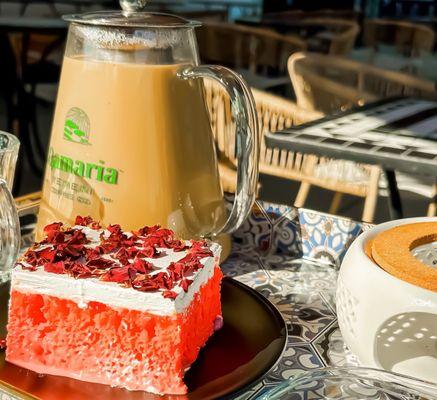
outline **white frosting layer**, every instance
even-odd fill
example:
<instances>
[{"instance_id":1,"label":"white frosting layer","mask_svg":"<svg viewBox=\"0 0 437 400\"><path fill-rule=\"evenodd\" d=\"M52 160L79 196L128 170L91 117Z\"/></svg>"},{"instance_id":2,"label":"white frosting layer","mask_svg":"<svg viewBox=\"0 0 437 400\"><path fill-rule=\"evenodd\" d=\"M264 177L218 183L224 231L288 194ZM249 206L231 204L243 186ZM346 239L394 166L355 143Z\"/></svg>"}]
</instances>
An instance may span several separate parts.
<instances>
[{"instance_id":1,"label":"white frosting layer","mask_svg":"<svg viewBox=\"0 0 437 400\"><path fill-rule=\"evenodd\" d=\"M160 315L170 315L183 312L190 304L194 296L205 283L213 276L215 266L219 261L221 246L214 242L210 247L213 253L214 257L206 257L199 261L205 266L187 277L193 281L186 293L180 286L176 286L172 289L177 295L176 299L163 298L162 291L150 292L143 292L130 288L123 287L116 283L101 281L95 278L75 279L65 274L57 274L45 272L41 266L35 271L25 270L18 266L13 269L11 287L15 290L26 293L33 293L49 295L74 301L81 307L86 307L87 303L91 301L101 302L110 306L130 309ZM175 252L170 249L159 249L164 255L160 257L151 259L145 259L153 264L155 268L151 274L165 271L171 262L175 262L186 256L187 251ZM99 237L97 232L90 229L81 227L91 241L89 247L99 245Z\"/></svg>"}]
</instances>

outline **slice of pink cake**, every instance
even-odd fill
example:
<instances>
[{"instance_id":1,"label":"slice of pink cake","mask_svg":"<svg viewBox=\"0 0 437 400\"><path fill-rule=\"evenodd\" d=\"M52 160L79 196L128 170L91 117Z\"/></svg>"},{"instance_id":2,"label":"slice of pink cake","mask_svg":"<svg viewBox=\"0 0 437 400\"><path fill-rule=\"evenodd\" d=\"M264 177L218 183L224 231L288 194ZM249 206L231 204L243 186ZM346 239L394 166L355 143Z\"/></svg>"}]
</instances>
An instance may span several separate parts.
<instances>
[{"instance_id":1,"label":"slice of pink cake","mask_svg":"<svg viewBox=\"0 0 437 400\"><path fill-rule=\"evenodd\" d=\"M188 391L183 381L184 373L196 359L200 349L221 323L220 287L222 276L219 266L220 245L214 244L209 245L204 241L182 241L175 239L172 231L158 227L145 227L136 232L123 232L117 224L103 229L89 218L77 217L76 226L69 228L57 223L45 227L46 238L27 251L12 272L6 356L7 361L42 374L53 374L135 390L142 390L162 394L183 394Z\"/></svg>"}]
</instances>

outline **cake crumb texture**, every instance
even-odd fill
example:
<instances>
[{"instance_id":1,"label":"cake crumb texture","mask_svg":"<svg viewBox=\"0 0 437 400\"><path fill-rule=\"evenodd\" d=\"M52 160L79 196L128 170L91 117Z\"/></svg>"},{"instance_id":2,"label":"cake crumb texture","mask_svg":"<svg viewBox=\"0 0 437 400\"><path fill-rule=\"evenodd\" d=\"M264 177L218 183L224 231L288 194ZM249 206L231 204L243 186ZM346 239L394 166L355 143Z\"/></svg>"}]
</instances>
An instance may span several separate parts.
<instances>
[{"instance_id":1,"label":"cake crumb texture","mask_svg":"<svg viewBox=\"0 0 437 400\"><path fill-rule=\"evenodd\" d=\"M6 359L7 361L42 374L52 374L134 390L142 390L163 394L186 394L187 388L183 381L184 372L196 359L201 348L214 331L214 321L221 315L220 290L222 275L220 268L216 265L213 277L196 293L188 309L181 313L168 316L161 316L123 308L114 308L99 302L89 302L84 306L70 300L42 294L26 293L12 289L9 313Z\"/></svg>"}]
</instances>

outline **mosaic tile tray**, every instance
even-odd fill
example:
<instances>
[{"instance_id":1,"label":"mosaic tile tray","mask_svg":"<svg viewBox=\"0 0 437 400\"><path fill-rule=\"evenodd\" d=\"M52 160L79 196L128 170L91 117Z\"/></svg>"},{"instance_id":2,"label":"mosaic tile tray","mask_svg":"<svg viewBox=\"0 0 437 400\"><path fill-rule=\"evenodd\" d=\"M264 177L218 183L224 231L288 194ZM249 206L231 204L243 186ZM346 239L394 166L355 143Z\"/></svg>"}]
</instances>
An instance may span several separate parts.
<instances>
[{"instance_id":1,"label":"mosaic tile tray","mask_svg":"<svg viewBox=\"0 0 437 400\"><path fill-rule=\"evenodd\" d=\"M282 358L273 370L262 379L256 386L248 388L246 392L236 399L240 400L257 399L274 386L297 373L326 366L357 366L357 361L344 345L337 323L335 308L335 290L339 265L349 245L362 231L372 226L358 223L351 220L305 209L297 209L292 207L257 201L254 206L251 215L234 235L232 254L222 266L224 273L257 290L271 301L281 312L287 324L288 336L288 344ZM28 233L23 235L23 248L31 244L32 236ZM0 400L18 399L13 395L0 392ZM26 226L26 232L32 232L32 224Z\"/></svg>"},{"instance_id":2,"label":"mosaic tile tray","mask_svg":"<svg viewBox=\"0 0 437 400\"><path fill-rule=\"evenodd\" d=\"M357 360L345 346L338 327L335 309L335 290L339 265L349 245L362 231L368 229L371 225L358 223L351 220L305 209L300 209L263 202L256 202L250 217L234 235L233 253L222 266L224 273L254 288L268 298L280 310L287 324L288 336L288 345L282 358L277 365L262 381L237 399L257 399L272 387L300 372L327 366L358 366Z\"/></svg>"}]
</instances>

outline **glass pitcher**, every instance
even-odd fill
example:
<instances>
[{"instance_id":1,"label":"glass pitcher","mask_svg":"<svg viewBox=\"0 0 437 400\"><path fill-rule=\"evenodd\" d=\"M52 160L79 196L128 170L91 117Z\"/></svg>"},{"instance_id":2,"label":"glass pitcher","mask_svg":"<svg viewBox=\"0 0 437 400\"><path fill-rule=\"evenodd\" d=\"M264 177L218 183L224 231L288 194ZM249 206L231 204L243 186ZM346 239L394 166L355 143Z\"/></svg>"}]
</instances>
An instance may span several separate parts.
<instances>
[{"instance_id":1,"label":"glass pitcher","mask_svg":"<svg viewBox=\"0 0 437 400\"><path fill-rule=\"evenodd\" d=\"M104 224L119 223L126 229L136 229L140 226L158 224L173 229L183 238L209 237L229 245L222 235L232 232L245 220L253 204L258 176L259 139L256 112L251 92L240 76L225 67L200 65L194 29L199 23L168 14L140 12L110 11L67 16L70 23L53 124L38 224L39 233L47 223L55 221L73 222L77 215L90 215ZM237 185L234 203L230 214L226 209L219 178L214 142L204 97L203 78L210 78L224 86L230 96L237 133L236 149L238 158Z\"/></svg>"}]
</instances>

